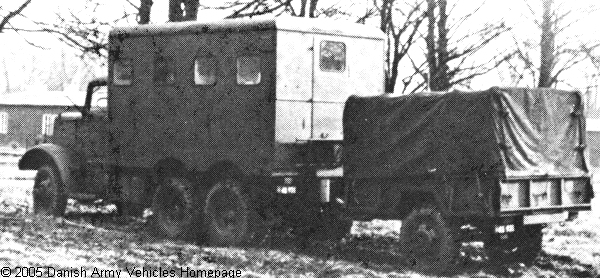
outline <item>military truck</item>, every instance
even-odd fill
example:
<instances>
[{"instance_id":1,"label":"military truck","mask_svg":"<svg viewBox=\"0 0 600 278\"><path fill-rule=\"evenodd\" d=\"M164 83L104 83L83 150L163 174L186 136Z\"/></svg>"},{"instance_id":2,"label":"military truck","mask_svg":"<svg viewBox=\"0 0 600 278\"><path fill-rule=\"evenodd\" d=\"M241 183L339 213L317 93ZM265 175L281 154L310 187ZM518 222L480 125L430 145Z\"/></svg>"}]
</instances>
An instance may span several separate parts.
<instances>
[{"instance_id":1,"label":"military truck","mask_svg":"<svg viewBox=\"0 0 600 278\"><path fill-rule=\"evenodd\" d=\"M35 213L63 215L67 200L115 202L122 213L138 214L145 208L152 208L155 231L168 238L188 238L214 245L236 245L261 237L267 227L280 224L296 230L336 237L348 233L351 220L402 219L403 249L415 266L446 265L456 256L459 241L480 237L490 246L519 245L518 236L527 235L536 249L541 247L541 224L573 218L578 211L590 209L591 192L584 153L585 148L583 106L578 93L549 90L506 90L494 88L484 92L436 94L427 93L393 99L383 94L383 33L364 25L312 19L281 18L271 19L175 23L118 28L110 32L108 79L90 81L83 107L59 115L51 142L28 149L18 164L21 169L37 169L33 194Z\"/></svg>"}]
</instances>

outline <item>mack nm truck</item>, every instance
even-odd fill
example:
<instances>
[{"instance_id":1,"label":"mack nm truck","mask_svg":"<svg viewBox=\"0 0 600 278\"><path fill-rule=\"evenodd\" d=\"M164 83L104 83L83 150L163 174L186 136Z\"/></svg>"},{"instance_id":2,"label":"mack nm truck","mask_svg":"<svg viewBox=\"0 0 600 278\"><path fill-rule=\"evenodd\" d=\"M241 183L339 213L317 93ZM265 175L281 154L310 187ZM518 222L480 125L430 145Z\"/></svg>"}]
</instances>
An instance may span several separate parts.
<instances>
[{"instance_id":1,"label":"mack nm truck","mask_svg":"<svg viewBox=\"0 0 600 278\"><path fill-rule=\"evenodd\" d=\"M33 192L35 213L63 215L68 198L87 203L101 199L116 204L122 213L139 214L144 208L151 208L154 230L167 238L188 238L205 244L231 246L258 239L269 225L279 223L333 237L347 234L352 220L403 219L399 248L414 267L447 266L455 259L462 241L482 240L493 255L534 254L540 250L543 224L571 219L580 211L589 210L592 194L585 156L585 121L580 93L543 89L505 89L496 87L480 92L423 93L392 98L384 93L384 34L365 25L299 18L269 19L174 23L117 28L110 32L108 78L89 82L84 106L58 115L50 142L30 148L19 161L19 168L37 170Z\"/></svg>"}]
</instances>

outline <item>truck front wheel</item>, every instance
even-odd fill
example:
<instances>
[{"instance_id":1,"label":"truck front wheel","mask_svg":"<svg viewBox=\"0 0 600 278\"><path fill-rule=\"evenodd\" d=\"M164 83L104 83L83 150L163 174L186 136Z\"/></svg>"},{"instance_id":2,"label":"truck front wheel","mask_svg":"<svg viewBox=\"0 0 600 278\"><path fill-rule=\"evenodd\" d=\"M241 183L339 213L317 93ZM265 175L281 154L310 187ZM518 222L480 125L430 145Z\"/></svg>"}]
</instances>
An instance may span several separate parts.
<instances>
[{"instance_id":1,"label":"truck front wheel","mask_svg":"<svg viewBox=\"0 0 600 278\"><path fill-rule=\"evenodd\" d=\"M456 239L455 232L437 209L433 208L421 208L411 212L403 222L401 228L401 235L402 251L405 255L409 266L415 269L424 270L444 270L453 265L452 263L457 259L460 245Z\"/></svg>"},{"instance_id":2,"label":"truck front wheel","mask_svg":"<svg viewBox=\"0 0 600 278\"><path fill-rule=\"evenodd\" d=\"M243 184L239 178L225 177L215 182L211 187L206 196L203 212L205 221L207 228L208 243L211 245L222 246L228 246L237 245L248 239L251 235L252 227L257 223L252 223L251 217L252 213L248 196L243 190Z\"/></svg>"},{"instance_id":3,"label":"truck front wheel","mask_svg":"<svg viewBox=\"0 0 600 278\"><path fill-rule=\"evenodd\" d=\"M177 177L164 177L155 192L153 200L154 225L160 237L175 239L190 239L194 237L195 231L192 226L194 218L194 213L191 188L191 182L185 178Z\"/></svg>"},{"instance_id":4,"label":"truck front wheel","mask_svg":"<svg viewBox=\"0 0 600 278\"><path fill-rule=\"evenodd\" d=\"M44 215L63 216L65 212L67 201L67 196L64 185L57 168L54 164L49 163L39 167L34 181L33 194L33 203L34 213Z\"/></svg>"}]
</instances>

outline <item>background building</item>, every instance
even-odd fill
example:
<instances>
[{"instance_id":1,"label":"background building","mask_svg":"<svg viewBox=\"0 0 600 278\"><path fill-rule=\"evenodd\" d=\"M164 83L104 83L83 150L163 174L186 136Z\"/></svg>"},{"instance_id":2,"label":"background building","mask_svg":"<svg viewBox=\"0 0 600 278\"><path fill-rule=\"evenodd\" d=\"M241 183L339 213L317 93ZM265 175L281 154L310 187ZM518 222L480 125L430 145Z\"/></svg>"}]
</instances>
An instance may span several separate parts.
<instances>
[{"instance_id":1,"label":"background building","mask_svg":"<svg viewBox=\"0 0 600 278\"><path fill-rule=\"evenodd\" d=\"M1 95L0 98L0 146L8 146L16 149L29 147L44 140L48 136L52 136L54 125L54 121L59 114L67 110L72 110L74 105L82 106L85 98L85 92L66 92L45 91L43 92L25 92Z\"/></svg>"}]
</instances>

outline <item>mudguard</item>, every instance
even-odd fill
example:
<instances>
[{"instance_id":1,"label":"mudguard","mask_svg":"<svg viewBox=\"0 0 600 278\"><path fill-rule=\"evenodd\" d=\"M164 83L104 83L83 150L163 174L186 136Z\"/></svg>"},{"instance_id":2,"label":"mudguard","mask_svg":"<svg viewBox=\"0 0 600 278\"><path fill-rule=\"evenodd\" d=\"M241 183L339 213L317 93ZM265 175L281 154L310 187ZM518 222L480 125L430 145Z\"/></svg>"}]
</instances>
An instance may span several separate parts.
<instances>
[{"instance_id":1,"label":"mudguard","mask_svg":"<svg viewBox=\"0 0 600 278\"><path fill-rule=\"evenodd\" d=\"M53 144L41 144L33 147L24 154L19 161L18 166L20 170L36 170L44 163L50 161L55 164L60 174L61 179L68 190L71 191L75 188L76 182L81 178L82 166L81 156L77 156L75 152L60 146Z\"/></svg>"}]
</instances>

